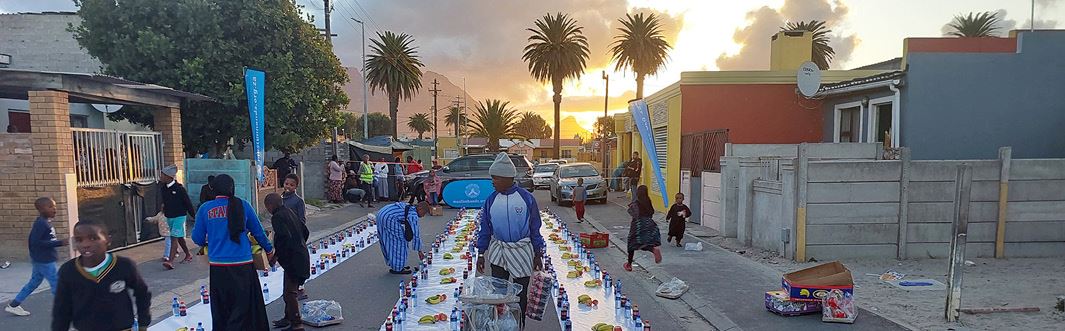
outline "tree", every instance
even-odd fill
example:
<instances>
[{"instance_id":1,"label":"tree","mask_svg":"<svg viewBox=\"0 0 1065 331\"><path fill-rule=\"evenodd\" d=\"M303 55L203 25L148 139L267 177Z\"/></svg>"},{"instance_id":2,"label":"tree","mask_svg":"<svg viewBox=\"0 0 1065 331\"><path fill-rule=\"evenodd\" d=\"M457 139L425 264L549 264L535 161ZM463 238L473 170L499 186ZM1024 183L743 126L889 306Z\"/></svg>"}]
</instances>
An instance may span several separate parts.
<instances>
[{"instance_id":1,"label":"tree","mask_svg":"<svg viewBox=\"0 0 1065 331\"><path fill-rule=\"evenodd\" d=\"M499 149L499 139L525 139L516 131L517 110L509 107L509 102L493 99L487 99L486 101L479 102L473 115L473 120L470 124L471 134L487 138L486 149L496 153Z\"/></svg>"},{"instance_id":2,"label":"tree","mask_svg":"<svg viewBox=\"0 0 1065 331\"><path fill-rule=\"evenodd\" d=\"M528 39L529 44L524 48L523 59L527 64L532 77L542 82L548 82L552 83L554 111L554 137L560 137L560 107L562 98L561 94L564 80L578 78L584 71L589 55L588 44L586 38L583 34L583 27L579 26L575 20L561 13L553 15L548 14L534 22L535 28L526 29L533 34ZM554 139L553 154L555 158L560 157L560 140Z\"/></svg>"},{"instance_id":3,"label":"tree","mask_svg":"<svg viewBox=\"0 0 1065 331\"><path fill-rule=\"evenodd\" d=\"M69 28L80 45L103 64L102 73L127 79L166 86L213 97L217 102L191 102L183 105L181 117L185 153L221 152L232 137L241 146L250 141L251 131L242 71L243 67L254 67L266 72L265 101L265 135L267 147L291 152L317 143L329 134L332 127L340 123L339 111L349 100L340 87L349 79L331 48L310 23L301 18L294 1L254 2L211 0L144 0L140 1L78 0L76 4L82 23ZM125 119L137 124L152 125L152 114L146 107L125 107L107 117L114 120Z\"/></svg>"},{"instance_id":4,"label":"tree","mask_svg":"<svg viewBox=\"0 0 1065 331\"><path fill-rule=\"evenodd\" d=\"M368 122L369 133L368 137L372 137L388 135L392 135L392 121L388 116L382 113L369 113ZM349 137L362 137L363 127L364 129L363 116L352 113L344 113L344 122L343 126Z\"/></svg>"},{"instance_id":5,"label":"tree","mask_svg":"<svg viewBox=\"0 0 1065 331\"><path fill-rule=\"evenodd\" d=\"M781 31L799 30L813 33L813 45L811 57L812 61L822 70L826 70L830 68L830 64L835 54L834 49L829 45L830 41L830 36L831 30L827 27L823 21L813 20L808 22L804 21L797 22L788 22L785 27L780 27Z\"/></svg>"},{"instance_id":6,"label":"tree","mask_svg":"<svg viewBox=\"0 0 1065 331\"><path fill-rule=\"evenodd\" d=\"M999 25L1001 20L996 13L990 12L985 12L977 13L969 12L966 16L956 15L951 22L947 26L949 30L946 35L962 38L979 37L997 37L997 33L1001 27Z\"/></svg>"},{"instance_id":7,"label":"tree","mask_svg":"<svg viewBox=\"0 0 1065 331\"><path fill-rule=\"evenodd\" d=\"M468 126L468 120L467 115L463 114L463 110L461 107L453 106L449 108L448 113L445 117L445 121L446 125L454 129L455 137L460 137L460 127L464 127ZM462 133L465 133L466 129L462 129Z\"/></svg>"},{"instance_id":8,"label":"tree","mask_svg":"<svg viewBox=\"0 0 1065 331\"><path fill-rule=\"evenodd\" d=\"M595 139L606 138L611 138L616 136L615 129L615 123L613 117L607 116L602 116L597 118L593 128L593 136Z\"/></svg>"},{"instance_id":9,"label":"tree","mask_svg":"<svg viewBox=\"0 0 1065 331\"><path fill-rule=\"evenodd\" d=\"M663 67L668 58L668 52L671 47L663 35L661 21L656 15L652 13L645 16L642 12L635 15L627 14L625 19L618 19L622 26L618 29L620 34L616 35L611 47L613 59L617 62L615 70L621 70L630 69L635 73L637 86L636 95L637 100L643 98L644 80L647 75L654 75Z\"/></svg>"},{"instance_id":10,"label":"tree","mask_svg":"<svg viewBox=\"0 0 1065 331\"><path fill-rule=\"evenodd\" d=\"M529 139L545 139L550 138L552 129L540 115L532 112L523 112L518 119L516 125L516 131L521 135Z\"/></svg>"},{"instance_id":11,"label":"tree","mask_svg":"<svg viewBox=\"0 0 1065 331\"><path fill-rule=\"evenodd\" d=\"M424 133L433 130L433 125L429 118L428 114L424 113L418 113L411 116L408 121L408 127L412 130L417 132L419 140L423 139Z\"/></svg>"},{"instance_id":12,"label":"tree","mask_svg":"<svg viewBox=\"0 0 1065 331\"><path fill-rule=\"evenodd\" d=\"M396 34L390 31L386 31L382 33L377 33L378 38L371 41L371 53L366 60L368 86L374 91L381 90L387 94L389 102L389 112L392 122L392 138L399 138L395 130L398 126L398 107L400 99L411 101L421 87L422 68L424 65L420 60L415 47L411 45L415 39L408 34Z\"/></svg>"}]
</instances>

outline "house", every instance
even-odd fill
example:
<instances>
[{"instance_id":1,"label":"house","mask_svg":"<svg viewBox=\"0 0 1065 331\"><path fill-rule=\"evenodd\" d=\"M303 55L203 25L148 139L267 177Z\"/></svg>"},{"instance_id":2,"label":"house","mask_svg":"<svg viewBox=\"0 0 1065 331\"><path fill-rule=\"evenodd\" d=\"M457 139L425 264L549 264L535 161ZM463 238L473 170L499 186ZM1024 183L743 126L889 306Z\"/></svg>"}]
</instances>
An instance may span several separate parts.
<instances>
[{"instance_id":1,"label":"house","mask_svg":"<svg viewBox=\"0 0 1065 331\"><path fill-rule=\"evenodd\" d=\"M912 159L997 159L999 147L1011 146L1014 158L1065 158L1065 141L1061 134L1065 121L1065 105L1061 97L1065 87L1065 59L1061 55L1065 50L1065 30L1012 31L1008 38L906 38L903 44L903 56L894 70L835 83L823 84L815 98L821 100L823 142L884 142L891 147L910 147Z\"/></svg>"}]
</instances>

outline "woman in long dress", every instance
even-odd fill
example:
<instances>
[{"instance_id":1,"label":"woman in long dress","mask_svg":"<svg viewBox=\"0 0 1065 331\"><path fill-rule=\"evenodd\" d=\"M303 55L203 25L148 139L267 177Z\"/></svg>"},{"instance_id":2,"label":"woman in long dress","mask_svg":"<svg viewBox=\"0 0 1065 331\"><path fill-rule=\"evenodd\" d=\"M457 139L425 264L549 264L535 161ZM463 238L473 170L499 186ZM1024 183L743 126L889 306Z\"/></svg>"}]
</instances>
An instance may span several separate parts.
<instances>
[{"instance_id":1,"label":"woman in long dress","mask_svg":"<svg viewBox=\"0 0 1065 331\"><path fill-rule=\"evenodd\" d=\"M344 201L342 193L344 174L344 168L338 163L338 157L333 155L327 167L328 177L328 184L326 194L327 199L331 202L339 203Z\"/></svg>"},{"instance_id":2,"label":"woman in long dress","mask_svg":"<svg viewBox=\"0 0 1065 331\"><path fill-rule=\"evenodd\" d=\"M649 251L653 253L656 263L660 263L662 258L659 246L661 245L661 235L656 223L651 219L654 213L654 209L649 197L646 185L640 185L637 189L636 196L636 200L631 203L628 208L628 212L632 217L627 243L628 260L622 267L627 271L632 271L632 264L635 251L640 250Z\"/></svg>"}]
</instances>

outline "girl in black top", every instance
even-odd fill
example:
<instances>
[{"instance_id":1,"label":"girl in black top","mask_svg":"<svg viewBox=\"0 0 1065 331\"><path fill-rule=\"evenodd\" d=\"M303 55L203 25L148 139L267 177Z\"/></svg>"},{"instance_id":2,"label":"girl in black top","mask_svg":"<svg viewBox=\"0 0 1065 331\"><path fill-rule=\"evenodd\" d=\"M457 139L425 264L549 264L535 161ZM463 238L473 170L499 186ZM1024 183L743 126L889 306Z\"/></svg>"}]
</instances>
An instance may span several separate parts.
<instances>
[{"instance_id":1,"label":"girl in black top","mask_svg":"<svg viewBox=\"0 0 1065 331\"><path fill-rule=\"evenodd\" d=\"M632 263L635 250L643 250L652 252L656 263L660 263L662 258L659 246L661 245L660 238L660 232L652 217L654 213L654 209L649 197L646 185L641 185L637 188L636 199L629 205L628 212L633 218L630 224L627 246L628 256L628 260L622 267L627 271L632 271Z\"/></svg>"},{"instance_id":2,"label":"girl in black top","mask_svg":"<svg viewBox=\"0 0 1065 331\"><path fill-rule=\"evenodd\" d=\"M682 246L681 241L684 235L686 219L691 216L691 211L684 203L684 193L677 193L675 196L675 202L671 207L667 215L667 219L669 220L669 228L667 242L669 242L676 238L675 246L680 247Z\"/></svg>"}]
</instances>

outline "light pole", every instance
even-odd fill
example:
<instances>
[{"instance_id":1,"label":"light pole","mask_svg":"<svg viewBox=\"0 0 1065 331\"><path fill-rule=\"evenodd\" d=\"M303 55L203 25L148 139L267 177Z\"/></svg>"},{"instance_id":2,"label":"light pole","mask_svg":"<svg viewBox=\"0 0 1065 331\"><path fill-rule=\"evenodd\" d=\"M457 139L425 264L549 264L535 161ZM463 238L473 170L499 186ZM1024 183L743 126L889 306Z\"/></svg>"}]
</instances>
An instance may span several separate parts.
<instances>
[{"instance_id":1,"label":"light pole","mask_svg":"<svg viewBox=\"0 0 1065 331\"><path fill-rule=\"evenodd\" d=\"M363 135L364 140L368 139L368 82L366 70L365 45L366 47L365 36L365 27L364 22L354 18L350 18L354 21L360 24L362 32L362 68L360 73L363 79L363 94L364 114L363 118L364 126Z\"/></svg>"},{"instance_id":2,"label":"light pole","mask_svg":"<svg viewBox=\"0 0 1065 331\"><path fill-rule=\"evenodd\" d=\"M609 76L604 70L602 73L602 78L605 82L604 105L604 115L603 119L604 123L601 123L600 127L602 156L603 172L605 177L610 177L607 174L609 169L607 159L606 132L606 124L608 108L609 94Z\"/></svg>"}]
</instances>

